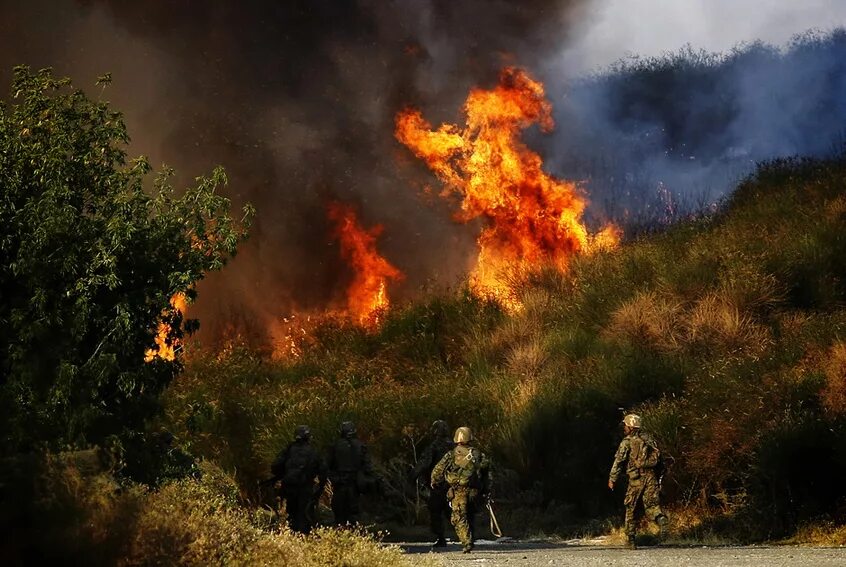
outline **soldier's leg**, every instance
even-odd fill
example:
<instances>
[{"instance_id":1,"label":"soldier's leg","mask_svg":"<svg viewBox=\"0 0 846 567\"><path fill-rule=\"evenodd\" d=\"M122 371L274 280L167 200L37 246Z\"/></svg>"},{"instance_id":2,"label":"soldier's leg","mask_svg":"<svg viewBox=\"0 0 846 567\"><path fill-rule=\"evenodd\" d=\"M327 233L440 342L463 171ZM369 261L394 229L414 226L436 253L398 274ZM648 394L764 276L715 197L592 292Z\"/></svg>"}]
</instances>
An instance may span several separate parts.
<instances>
[{"instance_id":1,"label":"soldier's leg","mask_svg":"<svg viewBox=\"0 0 846 567\"><path fill-rule=\"evenodd\" d=\"M630 543L633 543L636 535L636 510L638 502L641 498L644 487L642 481L638 480L629 480L627 491L624 502L625 508L625 533Z\"/></svg>"},{"instance_id":2,"label":"soldier's leg","mask_svg":"<svg viewBox=\"0 0 846 567\"><path fill-rule=\"evenodd\" d=\"M455 490L452 498L450 502L452 508L451 521L458 537L465 549L472 546L472 537L467 515L468 501L468 492L465 490Z\"/></svg>"},{"instance_id":3,"label":"soldier's leg","mask_svg":"<svg viewBox=\"0 0 846 567\"><path fill-rule=\"evenodd\" d=\"M659 526L662 536L665 535L668 523L668 519L660 507L660 487L654 475L645 477L643 493L642 498L646 517L655 522Z\"/></svg>"},{"instance_id":4,"label":"soldier's leg","mask_svg":"<svg viewBox=\"0 0 846 567\"><path fill-rule=\"evenodd\" d=\"M432 490L429 495L428 504L430 519L430 527L433 533L436 537L438 543L445 543L445 533L444 518L449 512L449 507L446 495L446 491L440 490Z\"/></svg>"},{"instance_id":5,"label":"soldier's leg","mask_svg":"<svg viewBox=\"0 0 846 567\"><path fill-rule=\"evenodd\" d=\"M471 542L474 542L476 538L476 519L479 506L479 494L477 490L471 490L468 496L467 516L470 533Z\"/></svg>"},{"instance_id":6,"label":"soldier's leg","mask_svg":"<svg viewBox=\"0 0 846 567\"><path fill-rule=\"evenodd\" d=\"M302 532L303 528L301 510L301 498L299 493L290 489L286 494L286 510L288 518L288 523L291 531Z\"/></svg>"},{"instance_id":7,"label":"soldier's leg","mask_svg":"<svg viewBox=\"0 0 846 567\"><path fill-rule=\"evenodd\" d=\"M339 484L333 486L333 493L331 505L335 521L335 524L341 526L350 522L349 508L348 485L339 483Z\"/></svg>"},{"instance_id":8,"label":"soldier's leg","mask_svg":"<svg viewBox=\"0 0 846 567\"><path fill-rule=\"evenodd\" d=\"M350 524L354 524L358 522L360 513L360 493L356 484L353 483L349 485L348 508L348 520Z\"/></svg>"}]
</instances>

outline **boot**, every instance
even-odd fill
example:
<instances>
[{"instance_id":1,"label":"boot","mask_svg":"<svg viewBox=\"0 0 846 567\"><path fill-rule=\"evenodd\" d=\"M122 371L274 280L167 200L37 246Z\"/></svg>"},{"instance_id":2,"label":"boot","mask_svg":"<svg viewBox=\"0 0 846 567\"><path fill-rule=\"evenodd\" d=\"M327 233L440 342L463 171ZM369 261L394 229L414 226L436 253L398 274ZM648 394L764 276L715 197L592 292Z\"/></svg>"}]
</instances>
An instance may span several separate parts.
<instances>
[{"instance_id":1,"label":"boot","mask_svg":"<svg viewBox=\"0 0 846 567\"><path fill-rule=\"evenodd\" d=\"M468 554L466 553L470 553L473 549L475 545L472 542L466 543L463 548L463 553Z\"/></svg>"},{"instance_id":2,"label":"boot","mask_svg":"<svg viewBox=\"0 0 846 567\"><path fill-rule=\"evenodd\" d=\"M626 548L634 550L637 549L636 540L634 535L630 535L628 536L627 537Z\"/></svg>"},{"instance_id":3,"label":"boot","mask_svg":"<svg viewBox=\"0 0 846 567\"><path fill-rule=\"evenodd\" d=\"M669 524L669 520L667 516L663 514L657 516L655 521L659 528L660 537L662 540L666 538Z\"/></svg>"}]
</instances>

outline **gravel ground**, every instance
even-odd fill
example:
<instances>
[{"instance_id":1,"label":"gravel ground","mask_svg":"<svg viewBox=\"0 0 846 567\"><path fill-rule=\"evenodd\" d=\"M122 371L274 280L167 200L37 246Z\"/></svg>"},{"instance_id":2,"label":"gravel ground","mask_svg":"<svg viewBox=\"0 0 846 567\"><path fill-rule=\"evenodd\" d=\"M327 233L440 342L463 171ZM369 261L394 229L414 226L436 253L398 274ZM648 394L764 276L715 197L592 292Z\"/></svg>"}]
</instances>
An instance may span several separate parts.
<instances>
[{"instance_id":1,"label":"gravel ground","mask_svg":"<svg viewBox=\"0 0 846 567\"><path fill-rule=\"evenodd\" d=\"M480 542L471 554L462 554L460 544L452 543L444 550L432 554L429 544L402 544L412 561L419 559L423 564L435 557L446 566L522 567L551 565L555 566L604 567L666 567L670 566L697 567L787 567L846 566L846 548L816 548L791 546L719 547L644 547L634 550L594 542L545 543L541 542Z\"/></svg>"}]
</instances>

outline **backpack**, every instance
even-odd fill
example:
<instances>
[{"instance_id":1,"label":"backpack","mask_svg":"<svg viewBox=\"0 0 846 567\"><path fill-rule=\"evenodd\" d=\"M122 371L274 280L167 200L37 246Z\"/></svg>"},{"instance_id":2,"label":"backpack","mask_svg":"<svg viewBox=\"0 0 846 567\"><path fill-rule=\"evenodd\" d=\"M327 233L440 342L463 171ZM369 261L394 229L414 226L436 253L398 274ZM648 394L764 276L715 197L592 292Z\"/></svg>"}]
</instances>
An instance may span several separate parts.
<instances>
[{"instance_id":1,"label":"backpack","mask_svg":"<svg viewBox=\"0 0 846 567\"><path fill-rule=\"evenodd\" d=\"M459 445L453 451L453 462L445 472L445 479L450 486L466 487L479 483L479 473L481 457L481 452L476 448Z\"/></svg>"},{"instance_id":2,"label":"backpack","mask_svg":"<svg viewBox=\"0 0 846 567\"><path fill-rule=\"evenodd\" d=\"M654 439L648 436L633 435L630 440L630 457L632 466L637 469L652 469L657 468L661 460L661 454Z\"/></svg>"},{"instance_id":3,"label":"backpack","mask_svg":"<svg viewBox=\"0 0 846 567\"><path fill-rule=\"evenodd\" d=\"M314 478L308 478L309 473L312 469L313 456L309 446L293 444L288 449L282 462L275 463L271 470L273 474L279 477L284 485L297 485L306 483Z\"/></svg>"}]
</instances>

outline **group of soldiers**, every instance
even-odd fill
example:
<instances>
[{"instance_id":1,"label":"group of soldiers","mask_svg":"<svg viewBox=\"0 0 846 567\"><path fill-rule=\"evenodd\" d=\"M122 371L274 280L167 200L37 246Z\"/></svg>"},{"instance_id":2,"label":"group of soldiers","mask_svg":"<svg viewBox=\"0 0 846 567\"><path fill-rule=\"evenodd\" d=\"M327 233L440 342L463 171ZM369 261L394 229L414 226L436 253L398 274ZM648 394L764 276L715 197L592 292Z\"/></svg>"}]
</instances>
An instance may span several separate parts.
<instances>
[{"instance_id":1,"label":"group of soldiers","mask_svg":"<svg viewBox=\"0 0 846 567\"><path fill-rule=\"evenodd\" d=\"M281 481L281 496L285 503L290 529L308 534L315 524L315 507L329 479L332 485L331 507L336 525L352 525L358 520L360 495L375 489L382 482L374 470L365 444L358 440L355 425L347 420L339 426L339 437L330 448L326 461L312 444L309 426L301 425L296 428L294 441L285 448L271 465L272 479ZM431 529L436 538L434 547L446 547L445 519L449 518L466 554L474 548L475 518L482 506L490 503L492 483L490 458L476 446L472 430L465 426L456 429L451 439L449 425L441 419L431 424L432 441L421 454L410 476L412 480L425 483L429 487L428 506ZM625 435L616 453L607 485L612 491L624 470L629 479L625 500L625 531L629 547L635 548L636 519L635 512L641 502L648 518L658 525L663 537L669 521L659 505L660 477L663 458L654 437L641 430L641 417L629 413L623 421Z\"/></svg>"},{"instance_id":2,"label":"group of soldiers","mask_svg":"<svg viewBox=\"0 0 846 567\"><path fill-rule=\"evenodd\" d=\"M359 513L359 494L375 489L381 481L373 469L366 445L358 439L355 425L350 421L344 421L339 428L339 437L330 448L326 461L311 443L312 435L309 426L301 425L295 429L294 440L277 457L271 465L272 481L281 481L281 496L285 503L289 524L292 530L309 534L315 523L315 508L328 480L332 483L331 507L337 525L355 524Z\"/></svg>"}]
</instances>

